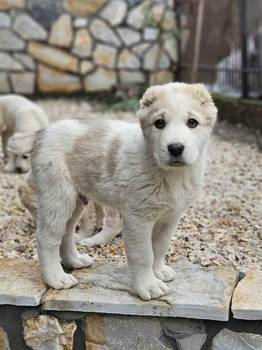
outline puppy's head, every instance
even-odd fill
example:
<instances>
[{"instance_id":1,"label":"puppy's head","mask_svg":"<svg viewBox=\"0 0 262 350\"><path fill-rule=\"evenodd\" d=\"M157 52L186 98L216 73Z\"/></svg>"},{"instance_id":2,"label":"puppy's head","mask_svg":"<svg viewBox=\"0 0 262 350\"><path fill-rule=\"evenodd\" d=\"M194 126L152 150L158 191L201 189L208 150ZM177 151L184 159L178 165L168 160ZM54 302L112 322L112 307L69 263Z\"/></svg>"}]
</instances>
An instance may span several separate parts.
<instances>
[{"instance_id":1,"label":"puppy's head","mask_svg":"<svg viewBox=\"0 0 262 350\"><path fill-rule=\"evenodd\" d=\"M204 85L200 84L170 83L169 84L153 86L146 90L140 102L140 108L137 114L145 137L153 153L154 158L158 166L166 170L176 167L191 165L197 161L201 155L207 143L217 117L217 110L210 95Z\"/></svg>"},{"instance_id":2,"label":"puppy's head","mask_svg":"<svg viewBox=\"0 0 262 350\"><path fill-rule=\"evenodd\" d=\"M7 172L21 173L25 173L29 171L30 167L30 152L32 151L34 135L23 133L16 133L8 140L7 149L8 158L7 163L4 169Z\"/></svg>"}]
</instances>

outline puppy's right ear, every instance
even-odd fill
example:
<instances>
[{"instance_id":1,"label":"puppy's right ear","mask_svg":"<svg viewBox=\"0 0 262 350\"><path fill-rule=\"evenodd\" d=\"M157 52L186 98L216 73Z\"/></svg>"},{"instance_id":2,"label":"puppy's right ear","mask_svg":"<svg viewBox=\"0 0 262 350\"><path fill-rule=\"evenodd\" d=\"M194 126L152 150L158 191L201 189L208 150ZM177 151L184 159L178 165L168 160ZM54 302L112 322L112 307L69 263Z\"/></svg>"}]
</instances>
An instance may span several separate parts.
<instances>
[{"instance_id":1,"label":"puppy's right ear","mask_svg":"<svg viewBox=\"0 0 262 350\"><path fill-rule=\"evenodd\" d=\"M146 90L144 94L140 100L140 107L141 109L149 107L153 104L159 94L160 94L162 86L158 85L156 85L151 87L150 87Z\"/></svg>"}]
</instances>

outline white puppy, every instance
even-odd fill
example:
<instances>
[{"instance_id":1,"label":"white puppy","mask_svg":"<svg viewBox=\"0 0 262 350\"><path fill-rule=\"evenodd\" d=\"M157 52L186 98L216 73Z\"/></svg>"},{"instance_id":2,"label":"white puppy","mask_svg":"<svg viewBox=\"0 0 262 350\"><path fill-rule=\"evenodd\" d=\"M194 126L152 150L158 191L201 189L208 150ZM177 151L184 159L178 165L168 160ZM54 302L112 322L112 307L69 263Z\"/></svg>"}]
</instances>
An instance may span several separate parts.
<instances>
[{"instance_id":1,"label":"white puppy","mask_svg":"<svg viewBox=\"0 0 262 350\"><path fill-rule=\"evenodd\" d=\"M27 148L28 137L36 131L48 125L48 118L42 108L25 98L17 95L6 95L0 97L0 133L2 137L2 143L4 158L6 164L4 170L7 172L13 172L24 173L29 171L29 155L25 151Z\"/></svg>"},{"instance_id":2,"label":"white puppy","mask_svg":"<svg viewBox=\"0 0 262 350\"><path fill-rule=\"evenodd\" d=\"M148 300L159 297L168 292L168 287L164 282L174 279L174 271L164 263L172 234L182 213L192 202L200 190L204 173L208 140L216 119L217 110L206 88L200 84L169 83L161 86L154 86L148 89L141 100L138 115L140 124L106 120L70 120L57 122L38 134L34 147L32 159L33 174L38 192L38 221L37 236L39 260L45 281L54 288L70 288L78 282L71 274L65 273L60 263L60 256L64 265L74 268L88 266L93 262L89 256L79 254L74 244L73 237L74 227L84 208L83 199L86 198L103 205L113 207L120 211L123 219L123 234L130 273L134 290L142 299Z\"/></svg>"}]
</instances>

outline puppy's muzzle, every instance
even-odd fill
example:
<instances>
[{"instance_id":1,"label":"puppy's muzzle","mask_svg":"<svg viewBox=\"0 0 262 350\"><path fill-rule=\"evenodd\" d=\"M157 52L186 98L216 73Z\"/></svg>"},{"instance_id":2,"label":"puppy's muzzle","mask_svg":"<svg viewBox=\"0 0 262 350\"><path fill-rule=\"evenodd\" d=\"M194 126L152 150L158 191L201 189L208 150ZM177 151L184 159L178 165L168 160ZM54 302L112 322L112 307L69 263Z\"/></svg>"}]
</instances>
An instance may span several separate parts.
<instances>
[{"instance_id":1,"label":"puppy's muzzle","mask_svg":"<svg viewBox=\"0 0 262 350\"><path fill-rule=\"evenodd\" d=\"M185 161L182 158L182 157L185 147L183 144L179 143L172 143L174 144L170 144L167 146L169 154L171 155L171 158L169 162L169 165L174 166L181 166L185 165Z\"/></svg>"}]
</instances>

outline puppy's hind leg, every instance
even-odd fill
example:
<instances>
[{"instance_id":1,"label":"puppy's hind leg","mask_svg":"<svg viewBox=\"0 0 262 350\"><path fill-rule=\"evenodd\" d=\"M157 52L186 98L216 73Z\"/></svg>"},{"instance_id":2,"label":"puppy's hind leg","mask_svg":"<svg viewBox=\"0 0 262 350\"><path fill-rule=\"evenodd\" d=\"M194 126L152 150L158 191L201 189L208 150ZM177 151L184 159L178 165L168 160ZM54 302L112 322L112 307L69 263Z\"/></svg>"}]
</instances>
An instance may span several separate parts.
<instances>
[{"instance_id":1,"label":"puppy's hind leg","mask_svg":"<svg viewBox=\"0 0 262 350\"><path fill-rule=\"evenodd\" d=\"M75 227L78 222L79 218L80 218L85 207L81 200L77 200L75 209L71 217L67 223L66 228L65 235L63 236L62 243L60 251L62 260L62 263L66 266L70 268L79 268L86 267L91 265L93 261L89 255L85 254L80 254L77 249L75 245L73 235L74 237Z\"/></svg>"},{"instance_id":2,"label":"puppy's hind leg","mask_svg":"<svg viewBox=\"0 0 262 350\"><path fill-rule=\"evenodd\" d=\"M65 273L60 262L60 249L62 238L65 233L66 225L74 210L76 199L76 194L73 188L70 188L70 184L65 184L69 186L55 186L56 191L53 190L46 186L43 191L39 191L39 199L37 233L37 241L38 255L41 269L45 282L50 286L56 289L70 288L78 283L75 277L69 274Z\"/></svg>"}]
</instances>

